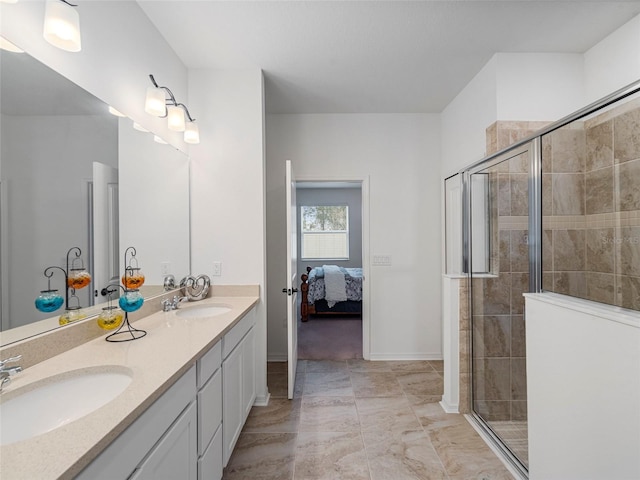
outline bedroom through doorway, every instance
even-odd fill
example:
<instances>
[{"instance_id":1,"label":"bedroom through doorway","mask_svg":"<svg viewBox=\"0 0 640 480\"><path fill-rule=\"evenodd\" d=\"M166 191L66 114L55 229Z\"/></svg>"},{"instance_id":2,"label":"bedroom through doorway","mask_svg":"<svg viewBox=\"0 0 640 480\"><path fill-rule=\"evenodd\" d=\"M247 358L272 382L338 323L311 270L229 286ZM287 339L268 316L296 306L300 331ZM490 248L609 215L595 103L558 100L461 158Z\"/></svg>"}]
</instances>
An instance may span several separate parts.
<instances>
[{"instance_id":1,"label":"bedroom through doorway","mask_svg":"<svg viewBox=\"0 0 640 480\"><path fill-rule=\"evenodd\" d=\"M298 278L305 274L306 293L299 294L298 337L298 359L319 360L340 360L363 358L363 243L363 194L362 182L344 181L301 181L297 179L296 187L298 247L297 264ZM308 304L307 308L302 308L302 302ZM302 277L299 291L303 290Z\"/></svg>"}]
</instances>

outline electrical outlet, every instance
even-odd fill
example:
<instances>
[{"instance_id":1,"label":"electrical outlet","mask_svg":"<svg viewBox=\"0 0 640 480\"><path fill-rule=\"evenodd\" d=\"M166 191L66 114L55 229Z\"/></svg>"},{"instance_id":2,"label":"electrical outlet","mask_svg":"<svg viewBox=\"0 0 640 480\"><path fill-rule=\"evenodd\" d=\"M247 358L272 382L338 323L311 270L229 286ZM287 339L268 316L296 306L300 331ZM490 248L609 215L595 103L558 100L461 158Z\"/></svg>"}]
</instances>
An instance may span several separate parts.
<instances>
[{"instance_id":1,"label":"electrical outlet","mask_svg":"<svg viewBox=\"0 0 640 480\"><path fill-rule=\"evenodd\" d=\"M213 271L212 275L215 276L221 276L222 272L222 262L220 261L214 261L213 264Z\"/></svg>"},{"instance_id":2,"label":"electrical outlet","mask_svg":"<svg viewBox=\"0 0 640 480\"><path fill-rule=\"evenodd\" d=\"M169 262L161 262L160 266L160 270L162 275L166 275L170 274L171 263Z\"/></svg>"}]
</instances>

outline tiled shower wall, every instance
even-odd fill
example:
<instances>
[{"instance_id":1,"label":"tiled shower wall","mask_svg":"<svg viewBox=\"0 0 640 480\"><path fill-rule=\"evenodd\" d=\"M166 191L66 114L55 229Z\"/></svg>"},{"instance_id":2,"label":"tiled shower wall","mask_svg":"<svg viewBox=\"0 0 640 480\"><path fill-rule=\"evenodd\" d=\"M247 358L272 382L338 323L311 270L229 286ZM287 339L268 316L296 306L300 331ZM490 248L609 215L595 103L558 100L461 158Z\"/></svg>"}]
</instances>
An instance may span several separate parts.
<instances>
[{"instance_id":1,"label":"tiled shower wall","mask_svg":"<svg viewBox=\"0 0 640 480\"><path fill-rule=\"evenodd\" d=\"M640 98L582 122L575 122L543 137L543 289L640 311Z\"/></svg>"},{"instance_id":2,"label":"tiled shower wall","mask_svg":"<svg viewBox=\"0 0 640 480\"><path fill-rule=\"evenodd\" d=\"M522 155L488 169L491 199L490 204L491 230L491 277L473 278L473 353L474 409L488 421L527 420L526 390L526 365L524 303L522 293L527 290L529 281L528 242L528 180L529 164L527 155ZM510 122L498 121L487 128L487 155L497 152L530 135L545 126L546 122Z\"/></svg>"}]
</instances>

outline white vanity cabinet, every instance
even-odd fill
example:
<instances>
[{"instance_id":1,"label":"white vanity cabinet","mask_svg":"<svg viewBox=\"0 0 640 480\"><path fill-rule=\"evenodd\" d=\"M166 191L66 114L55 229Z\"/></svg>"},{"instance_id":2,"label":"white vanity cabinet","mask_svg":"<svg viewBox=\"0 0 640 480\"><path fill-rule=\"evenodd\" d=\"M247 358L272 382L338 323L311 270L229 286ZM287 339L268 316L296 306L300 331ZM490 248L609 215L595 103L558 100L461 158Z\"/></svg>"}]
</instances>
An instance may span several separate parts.
<instances>
[{"instance_id":1,"label":"white vanity cabinet","mask_svg":"<svg viewBox=\"0 0 640 480\"><path fill-rule=\"evenodd\" d=\"M197 400L198 422L198 480L218 480L222 478L223 467L222 442L222 342L220 341L205 354L197 363L197 381L198 389Z\"/></svg>"},{"instance_id":2,"label":"white vanity cabinet","mask_svg":"<svg viewBox=\"0 0 640 480\"><path fill-rule=\"evenodd\" d=\"M197 480L197 434L196 389L196 369L194 365L90 464L75 478L83 480L110 480L115 478L136 480L151 479L172 479Z\"/></svg>"},{"instance_id":3,"label":"white vanity cabinet","mask_svg":"<svg viewBox=\"0 0 640 480\"><path fill-rule=\"evenodd\" d=\"M136 480L159 479L176 480L220 480L229 458L256 397L255 376L255 310L251 310L212 347L172 386L145 411L110 445L75 478L82 480L119 479Z\"/></svg>"},{"instance_id":4,"label":"white vanity cabinet","mask_svg":"<svg viewBox=\"0 0 640 480\"><path fill-rule=\"evenodd\" d=\"M223 451L224 467L227 464L256 396L255 383L255 335L254 326L256 322L255 310L251 310L223 337L222 346L223 360L222 364L223 398Z\"/></svg>"}]
</instances>

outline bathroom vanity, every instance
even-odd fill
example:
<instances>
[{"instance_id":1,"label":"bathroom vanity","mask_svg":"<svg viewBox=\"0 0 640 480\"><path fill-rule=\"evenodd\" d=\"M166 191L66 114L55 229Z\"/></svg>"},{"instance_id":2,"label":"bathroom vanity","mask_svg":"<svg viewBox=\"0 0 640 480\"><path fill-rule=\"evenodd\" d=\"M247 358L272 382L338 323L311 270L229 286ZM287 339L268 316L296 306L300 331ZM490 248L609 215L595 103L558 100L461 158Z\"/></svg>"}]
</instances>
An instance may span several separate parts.
<instances>
[{"instance_id":1,"label":"bathroom vanity","mask_svg":"<svg viewBox=\"0 0 640 480\"><path fill-rule=\"evenodd\" d=\"M217 296L185 305L178 310L155 313L134 323L149 334L140 340L113 344L98 338L27 369L14 379L2 395L3 402L36 386L57 381L61 374L72 377L97 368L106 371L125 372L132 377L129 386L109 402L80 418L41 435L0 446L0 471L3 478L150 479L166 478L197 479L220 479L256 396L255 377L255 306L259 298L256 286L244 296ZM51 409L74 411L75 404L65 405L50 404Z\"/></svg>"}]
</instances>

